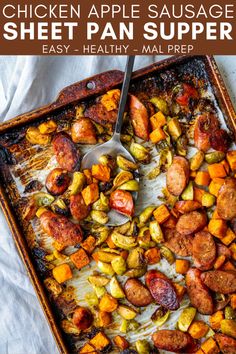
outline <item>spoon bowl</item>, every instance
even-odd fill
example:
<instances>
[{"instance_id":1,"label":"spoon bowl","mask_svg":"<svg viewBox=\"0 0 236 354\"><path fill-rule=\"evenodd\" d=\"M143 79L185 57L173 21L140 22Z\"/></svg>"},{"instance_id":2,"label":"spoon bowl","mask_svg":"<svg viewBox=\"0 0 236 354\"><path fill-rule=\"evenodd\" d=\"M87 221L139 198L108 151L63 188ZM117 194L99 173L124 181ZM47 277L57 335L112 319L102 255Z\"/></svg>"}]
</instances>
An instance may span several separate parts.
<instances>
[{"instance_id":1,"label":"spoon bowl","mask_svg":"<svg viewBox=\"0 0 236 354\"><path fill-rule=\"evenodd\" d=\"M91 168L92 165L99 163L99 158L103 155L109 155L115 158L120 155L131 161L135 162L133 157L128 151L122 144L120 140L120 136L125 106L128 94L129 85L132 73L134 61L134 56L128 56L127 61L124 80L122 88L120 101L118 111L117 121L116 122L114 134L110 140L105 143L92 148L89 152L85 154L82 160L81 164L82 170L86 169ZM128 221L129 221L129 217L116 211L112 209L108 212L109 220L107 225L114 226L118 226L123 224ZM137 192L133 193L133 198L137 200Z\"/></svg>"}]
</instances>

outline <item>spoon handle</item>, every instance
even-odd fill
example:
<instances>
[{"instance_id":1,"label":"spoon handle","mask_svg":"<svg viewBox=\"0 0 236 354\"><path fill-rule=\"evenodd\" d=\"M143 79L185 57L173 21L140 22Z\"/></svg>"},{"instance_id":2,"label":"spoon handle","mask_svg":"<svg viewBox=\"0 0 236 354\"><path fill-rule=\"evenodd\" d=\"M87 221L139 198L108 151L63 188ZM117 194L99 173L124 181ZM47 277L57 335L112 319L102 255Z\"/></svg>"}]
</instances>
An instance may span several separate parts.
<instances>
[{"instance_id":1,"label":"spoon handle","mask_svg":"<svg viewBox=\"0 0 236 354\"><path fill-rule=\"evenodd\" d=\"M120 135L121 131L122 124L123 118L124 113L125 109L129 87L130 81L132 74L135 57L136 56L128 56L127 59L125 71L124 79L122 87L121 96L119 104L118 113L117 119L115 127L115 133L116 137Z\"/></svg>"}]
</instances>

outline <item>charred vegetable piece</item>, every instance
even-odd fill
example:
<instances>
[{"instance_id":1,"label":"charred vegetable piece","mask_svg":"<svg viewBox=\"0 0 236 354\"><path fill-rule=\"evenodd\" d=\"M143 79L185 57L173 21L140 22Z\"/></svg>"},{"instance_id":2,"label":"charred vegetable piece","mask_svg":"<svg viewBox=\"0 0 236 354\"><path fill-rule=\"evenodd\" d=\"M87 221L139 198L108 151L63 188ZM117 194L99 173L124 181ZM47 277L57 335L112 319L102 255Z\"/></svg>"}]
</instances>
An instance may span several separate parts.
<instances>
[{"instance_id":1,"label":"charred vegetable piece","mask_svg":"<svg viewBox=\"0 0 236 354\"><path fill-rule=\"evenodd\" d=\"M34 127L31 127L27 129L26 135L26 139L32 144L45 145L49 144L51 139L50 135L46 134L41 134L38 128Z\"/></svg>"},{"instance_id":2,"label":"charred vegetable piece","mask_svg":"<svg viewBox=\"0 0 236 354\"><path fill-rule=\"evenodd\" d=\"M128 216L133 216L134 212L134 204L132 196L130 192L121 190L117 190L113 192L112 192L110 196L110 206L113 210L114 209L119 212Z\"/></svg>"},{"instance_id":3,"label":"charred vegetable piece","mask_svg":"<svg viewBox=\"0 0 236 354\"><path fill-rule=\"evenodd\" d=\"M57 241L66 246L76 245L82 241L82 231L79 225L71 222L70 220L63 216L59 216L50 211L44 211L40 217L40 221L42 228L48 235L52 237Z\"/></svg>"},{"instance_id":4,"label":"charred vegetable piece","mask_svg":"<svg viewBox=\"0 0 236 354\"><path fill-rule=\"evenodd\" d=\"M193 307L186 307L182 312L179 318L177 323L178 325L178 329L179 329L183 332L187 332L196 314L197 310Z\"/></svg>"},{"instance_id":5,"label":"charred vegetable piece","mask_svg":"<svg viewBox=\"0 0 236 354\"><path fill-rule=\"evenodd\" d=\"M151 317L152 322L154 322L155 326L159 327L163 325L168 319L170 314L170 311L165 308L161 307L155 311Z\"/></svg>"},{"instance_id":6,"label":"charred vegetable piece","mask_svg":"<svg viewBox=\"0 0 236 354\"><path fill-rule=\"evenodd\" d=\"M127 159L120 155L118 155L117 158L117 162L118 168L119 166L122 170L127 171L133 171L137 169L138 167L139 166L135 163Z\"/></svg>"},{"instance_id":7,"label":"charred vegetable piece","mask_svg":"<svg viewBox=\"0 0 236 354\"><path fill-rule=\"evenodd\" d=\"M56 131L57 127L57 125L53 120L49 120L49 121L41 123L38 127L40 133L43 134L49 134L55 131Z\"/></svg>"},{"instance_id":8,"label":"charred vegetable piece","mask_svg":"<svg viewBox=\"0 0 236 354\"><path fill-rule=\"evenodd\" d=\"M144 163L149 163L151 158L149 150L143 146L137 143L133 142L132 142L129 148L132 155L136 160L141 162Z\"/></svg>"},{"instance_id":9,"label":"charred vegetable piece","mask_svg":"<svg viewBox=\"0 0 236 354\"><path fill-rule=\"evenodd\" d=\"M149 120L148 113L146 108L138 99L138 98L133 95L130 95L130 116L131 120L134 130L135 135L140 138L146 141L149 139Z\"/></svg>"},{"instance_id":10,"label":"charred vegetable piece","mask_svg":"<svg viewBox=\"0 0 236 354\"><path fill-rule=\"evenodd\" d=\"M229 135L226 130L222 129L219 129L214 132L214 133L210 135L210 144L212 148L218 151L223 152L227 152L231 144L231 140Z\"/></svg>"},{"instance_id":11,"label":"charred vegetable piece","mask_svg":"<svg viewBox=\"0 0 236 354\"><path fill-rule=\"evenodd\" d=\"M76 148L75 144L73 143L68 135L64 133L58 133L54 138L52 142L54 153L56 157L57 161L61 168L66 170L70 172L72 172L79 169L80 165L80 156L79 152Z\"/></svg>"},{"instance_id":12,"label":"charred vegetable piece","mask_svg":"<svg viewBox=\"0 0 236 354\"><path fill-rule=\"evenodd\" d=\"M69 185L70 194L72 195L76 195L76 194L81 192L83 188L86 181L86 179L83 173L79 172L74 172L72 182L70 186Z\"/></svg>"}]
</instances>

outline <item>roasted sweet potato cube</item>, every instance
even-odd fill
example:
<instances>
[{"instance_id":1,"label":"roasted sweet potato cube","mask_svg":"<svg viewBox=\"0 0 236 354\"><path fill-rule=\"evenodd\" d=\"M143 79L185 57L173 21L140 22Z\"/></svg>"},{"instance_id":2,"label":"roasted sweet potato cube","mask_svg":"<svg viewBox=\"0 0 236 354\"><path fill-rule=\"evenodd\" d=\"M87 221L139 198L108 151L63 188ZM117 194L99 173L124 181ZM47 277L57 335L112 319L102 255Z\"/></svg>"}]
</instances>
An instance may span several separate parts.
<instances>
[{"instance_id":1,"label":"roasted sweet potato cube","mask_svg":"<svg viewBox=\"0 0 236 354\"><path fill-rule=\"evenodd\" d=\"M166 139L167 136L166 135L162 128L159 128L155 129L155 130L151 132L149 136L152 143L155 144L156 144L161 141Z\"/></svg>"},{"instance_id":2,"label":"roasted sweet potato cube","mask_svg":"<svg viewBox=\"0 0 236 354\"><path fill-rule=\"evenodd\" d=\"M106 293L102 296L102 297L99 304L99 309L102 311L108 312L112 312L116 310L118 306L118 302L117 299L113 298L110 294Z\"/></svg>"},{"instance_id":3,"label":"roasted sweet potato cube","mask_svg":"<svg viewBox=\"0 0 236 354\"><path fill-rule=\"evenodd\" d=\"M221 268L225 261L226 260L226 256L224 255L219 255L216 260L214 264L214 269L217 269Z\"/></svg>"},{"instance_id":4,"label":"roasted sweet potato cube","mask_svg":"<svg viewBox=\"0 0 236 354\"><path fill-rule=\"evenodd\" d=\"M158 208L154 210L153 214L155 219L156 219L158 223L162 224L163 223L169 218L170 214L170 213L166 205L164 204L163 204L158 207Z\"/></svg>"},{"instance_id":5,"label":"roasted sweet potato cube","mask_svg":"<svg viewBox=\"0 0 236 354\"><path fill-rule=\"evenodd\" d=\"M128 348L129 346L129 342L122 336L118 335L113 338L113 343L114 341L115 346L122 350L124 350Z\"/></svg>"},{"instance_id":6,"label":"roasted sweet potato cube","mask_svg":"<svg viewBox=\"0 0 236 354\"><path fill-rule=\"evenodd\" d=\"M154 264L159 263L161 258L160 249L156 247L152 247L154 248L151 248L145 252L144 257L145 255L145 259L148 264Z\"/></svg>"},{"instance_id":7,"label":"roasted sweet potato cube","mask_svg":"<svg viewBox=\"0 0 236 354\"><path fill-rule=\"evenodd\" d=\"M218 238L224 238L226 235L227 229L227 225L225 220L221 219L211 219L208 225L208 229L211 234Z\"/></svg>"},{"instance_id":8,"label":"roasted sweet potato cube","mask_svg":"<svg viewBox=\"0 0 236 354\"><path fill-rule=\"evenodd\" d=\"M196 187L194 187L194 200L200 202L198 203L202 204L202 199L204 192L204 190Z\"/></svg>"},{"instance_id":9,"label":"roasted sweet potato cube","mask_svg":"<svg viewBox=\"0 0 236 354\"><path fill-rule=\"evenodd\" d=\"M236 151L228 151L226 157L232 171L235 171L236 169Z\"/></svg>"},{"instance_id":10,"label":"roasted sweet potato cube","mask_svg":"<svg viewBox=\"0 0 236 354\"><path fill-rule=\"evenodd\" d=\"M91 169L84 169L83 172L86 178L86 182L88 185L93 183L93 179Z\"/></svg>"},{"instance_id":11,"label":"roasted sweet potato cube","mask_svg":"<svg viewBox=\"0 0 236 354\"><path fill-rule=\"evenodd\" d=\"M224 315L223 311L220 310L211 315L209 319L211 328L214 330L219 330L221 325L221 321L224 319Z\"/></svg>"},{"instance_id":12,"label":"roasted sweet potato cube","mask_svg":"<svg viewBox=\"0 0 236 354\"><path fill-rule=\"evenodd\" d=\"M156 128L160 128L166 124L167 124L166 118L164 114L160 111L158 112L152 116L151 115L150 121L152 129L153 130L158 129Z\"/></svg>"},{"instance_id":13,"label":"roasted sweet potato cube","mask_svg":"<svg viewBox=\"0 0 236 354\"><path fill-rule=\"evenodd\" d=\"M100 181L107 182L110 180L110 173L111 171L109 167L105 165L99 164L97 164L92 166L92 176L98 180Z\"/></svg>"},{"instance_id":14,"label":"roasted sweet potato cube","mask_svg":"<svg viewBox=\"0 0 236 354\"><path fill-rule=\"evenodd\" d=\"M217 163L209 165L208 166L208 171L211 179L218 178L223 178L227 176L227 174L224 165L221 163Z\"/></svg>"},{"instance_id":15,"label":"roasted sweet potato cube","mask_svg":"<svg viewBox=\"0 0 236 354\"><path fill-rule=\"evenodd\" d=\"M71 260L76 267L76 268L80 269L84 267L90 263L90 260L88 256L82 247L77 252L73 253L70 257Z\"/></svg>"},{"instance_id":16,"label":"roasted sweet potato cube","mask_svg":"<svg viewBox=\"0 0 236 354\"><path fill-rule=\"evenodd\" d=\"M217 197L220 189L221 187L224 183L224 179L222 178L214 178L211 182L209 186L209 192Z\"/></svg>"},{"instance_id":17,"label":"roasted sweet potato cube","mask_svg":"<svg viewBox=\"0 0 236 354\"><path fill-rule=\"evenodd\" d=\"M190 266L190 264L188 260L181 259L177 259L176 262L175 266L176 268L176 273L182 274L186 274Z\"/></svg>"},{"instance_id":18,"label":"roasted sweet potato cube","mask_svg":"<svg viewBox=\"0 0 236 354\"><path fill-rule=\"evenodd\" d=\"M91 339L89 343L98 351L102 351L103 350L110 344L110 340L108 338L103 332L99 332Z\"/></svg>"},{"instance_id":19,"label":"roasted sweet potato cube","mask_svg":"<svg viewBox=\"0 0 236 354\"><path fill-rule=\"evenodd\" d=\"M210 182L210 176L208 172L209 171L198 171L195 178L195 182L197 185L204 186L208 186Z\"/></svg>"},{"instance_id":20,"label":"roasted sweet potato cube","mask_svg":"<svg viewBox=\"0 0 236 354\"><path fill-rule=\"evenodd\" d=\"M216 343L212 337L211 337L205 341L201 346L201 348L205 354L216 354L220 353L220 351Z\"/></svg>"},{"instance_id":21,"label":"roasted sweet potato cube","mask_svg":"<svg viewBox=\"0 0 236 354\"><path fill-rule=\"evenodd\" d=\"M89 354L87 353L92 354L97 354L97 351L95 351L93 346L88 343L87 343L80 349L79 353L82 354Z\"/></svg>"},{"instance_id":22,"label":"roasted sweet potato cube","mask_svg":"<svg viewBox=\"0 0 236 354\"><path fill-rule=\"evenodd\" d=\"M90 254L92 253L96 246L96 240L93 236L89 235L81 244L81 246L84 250Z\"/></svg>"},{"instance_id":23,"label":"roasted sweet potato cube","mask_svg":"<svg viewBox=\"0 0 236 354\"><path fill-rule=\"evenodd\" d=\"M177 283L173 283L173 285L175 289L177 296L179 300L179 302L181 302L186 291L186 288L183 286Z\"/></svg>"},{"instance_id":24,"label":"roasted sweet potato cube","mask_svg":"<svg viewBox=\"0 0 236 354\"><path fill-rule=\"evenodd\" d=\"M209 327L205 322L201 321L193 321L188 330L189 334L195 339L199 339L205 336L209 329Z\"/></svg>"},{"instance_id":25,"label":"roasted sweet potato cube","mask_svg":"<svg viewBox=\"0 0 236 354\"><path fill-rule=\"evenodd\" d=\"M222 243L223 243L227 246L229 245L235 240L236 236L234 232L229 228L228 228L226 232L226 235L221 239Z\"/></svg>"},{"instance_id":26,"label":"roasted sweet potato cube","mask_svg":"<svg viewBox=\"0 0 236 354\"><path fill-rule=\"evenodd\" d=\"M71 269L69 265L65 263L57 266L53 268L52 272L53 276L58 283L62 283L72 278L72 273Z\"/></svg>"},{"instance_id":27,"label":"roasted sweet potato cube","mask_svg":"<svg viewBox=\"0 0 236 354\"><path fill-rule=\"evenodd\" d=\"M61 243L57 241L53 242L53 247L59 252L63 251L65 249L65 245L64 245Z\"/></svg>"},{"instance_id":28,"label":"roasted sweet potato cube","mask_svg":"<svg viewBox=\"0 0 236 354\"><path fill-rule=\"evenodd\" d=\"M233 309L236 310L236 294L232 294L231 297L230 304Z\"/></svg>"},{"instance_id":29,"label":"roasted sweet potato cube","mask_svg":"<svg viewBox=\"0 0 236 354\"><path fill-rule=\"evenodd\" d=\"M99 189L97 183L92 183L87 186L87 187L82 190L82 194L84 201L86 205L89 205L93 203L99 199Z\"/></svg>"},{"instance_id":30,"label":"roasted sweet potato cube","mask_svg":"<svg viewBox=\"0 0 236 354\"><path fill-rule=\"evenodd\" d=\"M111 313L103 311L99 311L98 316L99 322L99 326L101 327L105 327L109 326L112 322L112 317Z\"/></svg>"}]
</instances>

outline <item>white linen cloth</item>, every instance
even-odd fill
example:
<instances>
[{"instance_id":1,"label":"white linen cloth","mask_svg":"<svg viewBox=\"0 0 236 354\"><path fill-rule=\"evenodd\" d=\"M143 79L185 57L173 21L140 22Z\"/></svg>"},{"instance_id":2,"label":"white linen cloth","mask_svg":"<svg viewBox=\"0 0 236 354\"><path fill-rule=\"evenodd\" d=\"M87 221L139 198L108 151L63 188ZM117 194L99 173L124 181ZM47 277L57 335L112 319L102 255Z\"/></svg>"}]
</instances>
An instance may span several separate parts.
<instances>
[{"instance_id":1,"label":"white linen cloth","mask_svg":"<svg viewBox=\"0 0 236 354\"><path fill-rule=\"evenodd\" d=\"M104 71L115 69L124 70L126 57L122 56L23 56L1 56L0 61L0 121L6 120L51 102L57 95L62 88L75 82ZM58 350L55 343L44 315L28 277L27 273L16 249L13 239L1 210L0 211L0 354L57 354ZM234 103L236 105L236 56L220 56L216 58ZM164 58L161 56L136 56L135 69L143 67Z\"/></svg>"}]
</instances>

